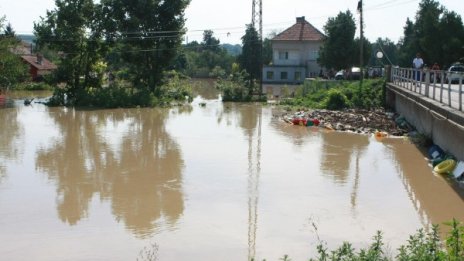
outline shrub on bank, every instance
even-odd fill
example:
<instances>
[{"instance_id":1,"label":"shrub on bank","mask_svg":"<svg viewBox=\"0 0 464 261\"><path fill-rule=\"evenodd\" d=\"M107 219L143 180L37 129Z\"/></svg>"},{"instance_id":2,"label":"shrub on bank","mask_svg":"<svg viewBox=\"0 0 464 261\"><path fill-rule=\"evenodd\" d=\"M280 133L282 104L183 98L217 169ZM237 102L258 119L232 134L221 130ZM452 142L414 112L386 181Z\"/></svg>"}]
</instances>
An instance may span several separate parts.
<instances>
[{"instance_id":1,"label":"shrub on bank","mask_svg":"<svg viewBox=\"0 0 464 261\"><path fill-rule=\"evenodd\" d=\"M354 108L367 109L383 107L385 103L385 79L371 79L363 81L362 87L359 82L342 82L336 81L330 82L322 82L314 81L310 83L307 82L296 90L294 98L288 98L281 101L281 104L286 105L312 108L317 109L335 109L339 110L345 108Z\"/></svg>"}]
</instances>

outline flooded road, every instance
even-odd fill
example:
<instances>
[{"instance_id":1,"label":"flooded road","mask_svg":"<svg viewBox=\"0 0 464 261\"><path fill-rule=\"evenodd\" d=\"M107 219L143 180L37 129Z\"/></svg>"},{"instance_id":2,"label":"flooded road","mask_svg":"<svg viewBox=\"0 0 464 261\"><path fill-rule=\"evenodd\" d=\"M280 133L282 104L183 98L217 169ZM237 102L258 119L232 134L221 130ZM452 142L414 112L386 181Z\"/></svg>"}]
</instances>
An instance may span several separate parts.
<instances>
[{"instance_id":1,"label":"flooded road","mask_svg":"<svg viewBox=\"0 0 464 261\"><path fill-rule=\"evenodd\" d=\"M464 201L455 188L442 177L434 175L420 151L404 139L385 139L380 142L369 136L325 131L315 127L291 126L279 120L277 109L260 105L223 103L210 94L202 93L203 98L197 97L190 107L99 110L82 110L66 108L49 108L40 104L25 106L19 101L11 108L0 109L0 256L5 260L156 260L207 260L246 260L251 258L277 260L286 253L294 260L305 260L316 255L316 246L320 240L328 242L329 247L339 246L344 241L351 241L355 247L366 247L378 229L384 232L384 240L392 252L419 228L448 221L454 217L464 222Z\"/></svg>"}]
</instances>

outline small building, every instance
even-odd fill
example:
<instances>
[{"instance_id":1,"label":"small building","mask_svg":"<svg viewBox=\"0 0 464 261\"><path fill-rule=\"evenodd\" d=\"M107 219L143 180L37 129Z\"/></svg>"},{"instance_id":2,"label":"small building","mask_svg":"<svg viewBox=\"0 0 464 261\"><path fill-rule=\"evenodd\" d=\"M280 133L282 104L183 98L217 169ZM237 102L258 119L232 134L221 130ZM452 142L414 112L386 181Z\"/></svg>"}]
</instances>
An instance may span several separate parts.
<instances>
[{"instance_id":1,"label":"small building","mask_svg":"<svg viewBox=\"0 0 464 261\"><path fill-rule=\"evenodd\" d=\"M287 29L273 38L271 42L273 54L272 65L263 67L263 83L272 84L300 84L307 78L312 77L316 77L320 74L321 67L317 62L319 55L319 49L323 43L324 35L310 23L306 21L304 16L296 18L296 24Z\"/></svg>"},{"instance_id":2,"label":"small building","mask_svg":"<svg viewBox=\"0 0 464 261\"><path fill-rule=\"evenodd\" d=\"M41 54L38 54L34 55L31 54L27 55L21 55L22 60L29 65L29 73L31 77L34 81L40 80L44 76L51 73L53 71L57 69L57 66L48 60L44 58Z\"/></svg>"}]
</instances>

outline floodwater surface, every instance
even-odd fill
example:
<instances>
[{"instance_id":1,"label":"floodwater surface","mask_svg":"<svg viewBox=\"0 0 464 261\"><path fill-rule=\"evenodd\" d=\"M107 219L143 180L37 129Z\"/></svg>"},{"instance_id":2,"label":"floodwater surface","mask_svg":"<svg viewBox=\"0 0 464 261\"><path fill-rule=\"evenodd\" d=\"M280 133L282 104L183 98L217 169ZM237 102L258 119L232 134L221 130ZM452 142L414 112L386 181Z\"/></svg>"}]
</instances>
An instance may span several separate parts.
<instances>
[{"instance_id":1,"label":"floodwater surface","mask_svg":"<svg viewBox=\"0 0 464 261\"><path fill-rule=\"evenodd\" d=\"M464 203L458 188L442 177L434 175L420 150L402 138L378 140L371 136L326 131L316 127L291 126L280 120L278 110L272 107L250 104L222 103L217 97L204 94L196 98L190 106L170 108L146 108L99 110L84 110L68 108L49 108L41 104L26 106L17 101L13 107L0 109L0 253L2 260L154 260L245 260L250 258L276 260L287 254L294 260L305 260L316 255L316 245L323 240L331 248L341 245L343 241L350 241L356 247L367 247L377 230L383 231L384 241L393 254L418 229L456 218L464 222Z\"/></svg>"}]
</instances>

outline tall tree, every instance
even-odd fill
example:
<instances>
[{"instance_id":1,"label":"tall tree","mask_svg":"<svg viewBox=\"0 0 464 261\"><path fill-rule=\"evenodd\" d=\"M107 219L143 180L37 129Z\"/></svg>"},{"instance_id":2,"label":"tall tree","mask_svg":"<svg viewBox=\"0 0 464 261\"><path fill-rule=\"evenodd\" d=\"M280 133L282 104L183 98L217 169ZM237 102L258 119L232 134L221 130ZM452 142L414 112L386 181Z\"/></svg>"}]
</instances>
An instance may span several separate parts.
<instances>
[{"instance_id":1,"label":"tall tree","mask_svg":"<svg viewBox=\"0 0 464 261\"><path fill-rule=\"evenodd\" d=\"M354 62L355 44L354 39L356 28L354 18L351 12L348 9L345 13L341 12L334 18L330 17L324 27L325 36L324 43L321 47L320 50L318 62L327 68L333 68L337 70L351 67Z\"/></svg>"},{"instance_id":2,"label":"tall tree","mask_svg":"<svg viewBox=\"0 0 464 261\"><path fill-rule=\"evenodd\" d=\"M253 84L254 80L261 80L261 47L261 42L259 38L258 33L254 26L252 24L248 24L245 34L242 38L242 44L243 46L241 55L239 55L238 59L240 67L247 72L249 76L247 80L250 82L249 89L249 94L252 95L254 86Z\"/></svg>"},{"instance_id":3,"label":"tall tree","mask_svg":"<svg viewBox=\"0 0 464 261\"><path fill-rule=\"evenodd\" d=\"M442 66L447 67L460 59L464 59L464 27L463 22L460 16L454 12L445 11L443 15L440 20L439 31L443 40L441 44L442 50L442 54L438 60Z\"/></svg>"},{"instance_id":4,"label":"tall tree","mask_svg":"<svg viewBox=\"0 0 464 261\"><path fill-rule=\"evenodd\" d=\"M420 48L419 41L414 29L414 23L408 18L405 25L403 30L404 36L400 39L399 43L400 49L399 47L398 61L400 66L405 67L410 67L412 63L414 57L417 52L424 52Z\"/></svg>"},{"instance_id":5,"label":"tall tree","mask_svg":"<svg viewBox=\"0 0 464 261\"><path fill-rule=\"evenodd\" d=\"M440 21L440 17L443 12L444 8L440 6L438 2L434 0L423 0L419 5L419 10L416 15L415 32L418 38L421 49L426 51L421 55L427 65L439 60L439 59L442 54L441 47L441 43L443 40L440 35L439 27Z\"/></svg>"},{"instance_id":6,"label":"tall tree","mask_svg":"<svg viewBox=\"0 0 464 261\"><path fill-rule=\"evenodd\" d=\"M435 0L422 0L419 5L419 8L416 14L416 20L414 23L408 19L404 31L404 36L399 43L400 48L399 53L399 60L400 66L410 66L413 58L417 52L422 53L425 63L430 65L436 62L445 67L458 60L464 56L464 50L462 47L464 44L464 26L460 16L453 12L448 11Z\"/></svg>"},{"instance_id":7,"label":"tall tree","mask_svg":"<svg viewBox=\"0 0 464 261\"><path fill-rule=\"evenodd\" d=\"M40 48L45 46L61 54L57 74L57 81L66 83L68 94L72 101L79 98L75 95L82 89L88 87L98 87L101 83L101 74L96 74L96 69L102 61L105 49L105 46L102 41L102 31L99 25L100 15L98 11L100 7L91 0L55 0L56 9L47 12L46 17L42 18L40 22L34 24L35 35L37 36L36 43Z\"/></svg>"},{"instance_id":8,"label":"tall tree","mask_svg":"<svg viewBox=\"0 0 464 261\"><path fill-rule=\"evenodd\" d=\"M128 65L128 69L132 82L136 87L147 88L156 94L160 94L160 84L162 80L163 71L168 68L176 55L177 49L180 45L185 32L184 25L185 21L184 16L184 11L190 1L188 0L171 0L167 1L151 0L101 0L104 16L104 26L106 30L108 40L114 40L121 41L120 50L122 59Z\"/></svg>"}]
</instances>

